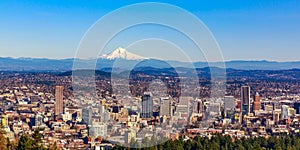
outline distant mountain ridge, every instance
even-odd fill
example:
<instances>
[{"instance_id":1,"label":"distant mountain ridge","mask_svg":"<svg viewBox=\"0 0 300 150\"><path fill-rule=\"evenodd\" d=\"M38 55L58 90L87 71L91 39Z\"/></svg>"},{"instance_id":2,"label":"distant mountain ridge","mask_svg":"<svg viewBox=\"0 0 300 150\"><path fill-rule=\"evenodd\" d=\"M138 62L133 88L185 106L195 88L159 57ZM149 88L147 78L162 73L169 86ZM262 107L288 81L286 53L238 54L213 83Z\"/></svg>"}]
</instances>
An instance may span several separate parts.
<instances>
[{"instance_id":1,"label":"distant mountain ridge","mask_svg":"<svg viewBox=\"0 0 300 150\"><path fill-rule=\"evenodd\" d=\"M148 58L132 53L121 47L119 47L110 53L101 55L98 59L79 59L75 58L63 59L33 58L20 58L0 57L0 71L64 71L68 71L76 69L88 69L95 68L95 70L111 71L114 70L122 71L126 70L130 70L134 67L139 67L146 68L144 67L167 68L173 67L178 68L194 68L217 67L224 66L224 62L226 68L229 68L243 70L275 70L300 69L300 61L296 62L284 62L268 61L264 60L260 61L250 61L240 60L221 62L184 62L172 60L163 60ZM74 64L77 67L73 68Z\"/></svg>"},{"instance_id":2,"label":"distant mountain ridge","mask_svg":"<svg viewBox=\"0 0 300 150\"><path fill-rule=\"evenodd\" d=\"M88 69L95 68L95 70L120 70L118 71L130 70L134 67L139 67L146 68L144 67L167 68L173 67L190 68L218 67L223 66L225 62L225 68L229 68L243 70L280 70L293 69L295 68L300 69L300 61L296 62L284 62L268 61L264 60L260 61L248 61L240 60L221 62L184 62L172 60L163 60L148 58L132 53L121 47L120 47L108 54L105 54L96 59L80 59L76 58L62 59L34 58L26 58L22 57L20 58L0 57L0 71L67 71L77 69ZM77 67L73 68L74 64Z\"/></svg>"},{"instance_id":3,"label":"distant mountain ridge","mask_svg":"<svg viewBox=\"0 0 300 150\"><path fill-rule=\"evenodd\" d=\"M74 58L68 59L58 59L36 58L20 58L0 57L0 71L67 71L72 70L73 66ZM229 68L243 70L279 70L296 69L300 69L300 61L294 62L288 62L262 61L244 61L241 60L237 61L226 61L225 64L226 68ZM82 64L84 66L93 65L94 62L97 61L95 69L100 70L104 69L109 70L114 67L113 65L117 59L119 64L117 67L119 69L131 69L127 67L136 64L144 60L129 60L122 58L106 59L108 58L99 58L96 60L88 60L76 59L78 63ZM143 63L143 66L139 66L141 67L154 66L158 68L163 68L168 67L163 63L158 63L163 61L161 60L151 59L147 59L147 62ZM177 66L173 67L176 67L190 68L191 63L186 62L174 61L164 61L167 62L171 62ZM199 68L208 67L208 62L194 62L193 64L195 68ZM212 62L211 65L214 66L219 66L220 62Z\"/></svg>"}]
</instances>

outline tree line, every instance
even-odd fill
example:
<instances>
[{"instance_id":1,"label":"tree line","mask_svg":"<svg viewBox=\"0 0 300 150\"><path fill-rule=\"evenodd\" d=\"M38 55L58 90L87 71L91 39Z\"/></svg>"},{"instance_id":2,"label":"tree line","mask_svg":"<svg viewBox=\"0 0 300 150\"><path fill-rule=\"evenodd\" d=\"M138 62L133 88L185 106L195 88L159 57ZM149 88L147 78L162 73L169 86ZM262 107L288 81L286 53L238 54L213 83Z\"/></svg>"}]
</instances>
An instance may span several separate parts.
<instances>
[{"instance_id":1,"label":"tree line","mask_svg":"<svg viewBox=\"0 0 300 150\"><path fill-rule=\"evenodd\" d=\"M123 147L119 145L114 146L112 150L300 150L300 134L292 135L280 135L265 137L253 137L237 139L232 139L229 135L225 135L215 134L211 138L198 136L192 139L185 139L181 138L177 140L166 140L166 142L160 143L154 143L158 140L150 139L146 138L142 143L144 145L138 145L139 143L135 142L131 142L128 147ZM0 137L0 150L8 150L12 149L21 150L58 150L56 143L51 143L49 147L42 146L42 136L39 132L39 130L35 130L31 136L27 135L23 135L14 143L10 143L9 139L4 136L4 132L1 130ZM131 147L145 147L143 148L129 148ZM150 146L154 144L156 146Z\"/></svg>"},{"instance_id":2,"label":"tree line","mask_svg":"<svg viewBox=\"0 0 300 150\"><path fill-rule=\"evenodd\" d=\"M170 140L152 147L140 148L131 148L119 146L116 146L112 149L117 150L127 150L131 149L136 150L300 150L300 135L282 135L266 137L253 137L237 139L232 139L229 135L225 135L215 134L210 138L197 136L193 139L185 140L181 138L177 140L172 141ZM137 145L132 145L138 143L131 143L132 147L137 147ZM144 141L141 143L145 144ZM141 146L144 147L144 145Z\"/></svg>"}]
</instances>

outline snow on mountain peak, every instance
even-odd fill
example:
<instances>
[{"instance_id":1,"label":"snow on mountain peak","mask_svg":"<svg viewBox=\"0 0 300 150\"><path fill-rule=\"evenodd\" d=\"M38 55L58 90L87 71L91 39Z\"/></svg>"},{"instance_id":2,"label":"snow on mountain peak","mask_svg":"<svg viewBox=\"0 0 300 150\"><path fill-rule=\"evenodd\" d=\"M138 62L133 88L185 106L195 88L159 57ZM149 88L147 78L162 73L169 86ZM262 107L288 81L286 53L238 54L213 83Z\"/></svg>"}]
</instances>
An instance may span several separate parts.
<instances>
[{"instance_id":1,"label":"snow on mountain peak","mask_svg":"<svg viewBox=\"0 0 300 150\"><path fill-rule=\"evenodd\" d=\"M144 57L137 55L127 51L126 49L120 47L116 49L116 50L109 54L105 54L101 56L102 58L109 59L124 58L122 59L133 60L144 59Z\"/></svg>"}]
</instances>

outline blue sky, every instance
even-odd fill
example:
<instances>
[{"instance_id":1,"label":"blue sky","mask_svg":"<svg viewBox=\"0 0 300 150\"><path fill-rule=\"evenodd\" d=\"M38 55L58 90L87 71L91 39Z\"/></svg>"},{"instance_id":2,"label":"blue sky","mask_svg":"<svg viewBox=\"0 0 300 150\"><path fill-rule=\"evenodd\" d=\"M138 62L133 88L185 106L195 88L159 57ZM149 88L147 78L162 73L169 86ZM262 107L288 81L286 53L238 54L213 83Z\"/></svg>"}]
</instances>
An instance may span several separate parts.
<instances>
[{"instance_id":1,"label":"blue sky","mask_svg":"<svg viewBox=\"0 0 300 150\"><path fill-rule=\"evenodd\" d=\"M194 14L201 19L214 35L222 50L225 60L264 60L287 61L300 61L300 1L296 0L290 0L286 1L278 0L234 0L230 1L226 0L213 1L209 0L198 0L186 2L170 0L171 1L155 1L176 5L183 8ZM0 57L33 57L56 58L67 58L74 57L78 45L82 37L89 27L105 14L120 7L131 4L146 1L120 0L111 1L105 0L92 1L76 0L0 0Z\"/></svg>"}]
</instances>

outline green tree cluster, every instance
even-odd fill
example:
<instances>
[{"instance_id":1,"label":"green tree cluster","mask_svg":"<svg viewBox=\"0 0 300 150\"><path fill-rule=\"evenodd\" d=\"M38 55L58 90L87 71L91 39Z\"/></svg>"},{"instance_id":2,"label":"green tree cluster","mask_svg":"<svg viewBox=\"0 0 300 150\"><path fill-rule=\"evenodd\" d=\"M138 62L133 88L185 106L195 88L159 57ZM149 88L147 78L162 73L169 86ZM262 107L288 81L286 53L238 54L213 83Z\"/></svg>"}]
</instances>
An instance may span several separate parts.
<instances>
[{"instance_id":1,"label":"green tree cluster","mask_svg":"<svg viewBox=\"0 0 300 150\"><path fill-rule=\"evenodd\" d=\"M300 150L300 135L288 135L272 136L268 138L264 137L253 137L237 139L233 139L227 135L223 136L219 134L216 134L210 138L197 136L194 139L186 140L181 139L172 141L167 141L161 144L155 146L143 148L126 148L119 146L114 147L114 149L121 150L127 150L131 149L142 150ZM142 143L145 144L147 143Z\"/></svg>"},{"instance_id":2,"label":"green tree cluster","mask_svg":"<svg viewBox=\"0 0 300 150\"><path fill-rule=\"evenodd\" d=\"M9 145L7 144L9 144L9 140L6 140L8 139L4 136L5 132L1 130L0 131L0 150L5 150L9 149Z\"/></svg>"},{"instance_id":3,"label":"green tree cluster","mask_svg":"<svg viewBox=\"0 0 300 150\"><path fill-rule=\"evenodd\" d=\"M42 140L42 136L39 132L39 130L35 130L32 136L27 135L23 135L20 137L16 147L13 147L13 146L9 141L6 137L5 139L4 133L5 132L1 131L0 136L0 150L7 150L11 149L22 150L59 150L59 149L56 145L56 143L51 144L48 148L45 147L41 144Z\"/></svg>"}]
</instances>

